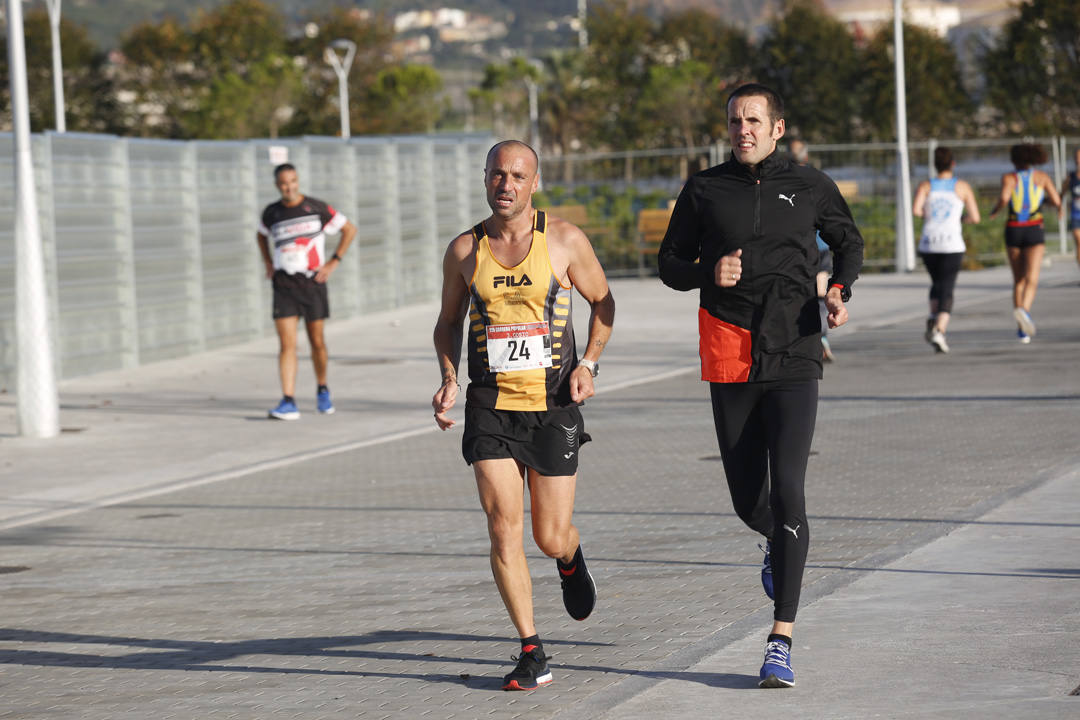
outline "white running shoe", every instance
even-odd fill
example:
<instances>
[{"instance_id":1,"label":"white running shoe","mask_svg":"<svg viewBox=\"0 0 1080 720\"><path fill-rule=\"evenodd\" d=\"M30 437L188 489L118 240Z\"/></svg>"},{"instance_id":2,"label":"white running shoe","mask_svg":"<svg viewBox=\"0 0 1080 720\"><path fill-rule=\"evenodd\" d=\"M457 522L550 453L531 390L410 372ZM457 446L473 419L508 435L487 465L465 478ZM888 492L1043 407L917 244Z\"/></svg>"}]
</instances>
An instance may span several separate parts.
<instances>
[{"instance_id":1,"label":"white running shoe","mask_svg":"<svg viewBox=\"0 0 1080 720\"><path fill-rule=\"evenodd\" d=\"M934 348L937 353L949 353L949 347L946 341L944 333L935 329L931 336L930 343Z\"/></svg>"},{"instance_id":2,"label":"white running shoe","mask_svg":"<svg viewBox=\"0 0 1080 720\"><path fill-rule=\"evenodd\" d=\"M1017 333L1018 340L1022 344L1030 344L1032 338L1022 330L1018 328Z\"/></svg>"},{"instance_id":3,"label":"white running shoe","mask_svg":"<svg viewBox=\"0 0 1080 720\"><path fill-rule=\"evenodd\" d=\"M1028 336L1034 336L1036 333L1036 327L1029 313L1024 308L1016 307L1013 312L1014 318L1018 324L1021 331Z\"/></svg>"}]
</instances>

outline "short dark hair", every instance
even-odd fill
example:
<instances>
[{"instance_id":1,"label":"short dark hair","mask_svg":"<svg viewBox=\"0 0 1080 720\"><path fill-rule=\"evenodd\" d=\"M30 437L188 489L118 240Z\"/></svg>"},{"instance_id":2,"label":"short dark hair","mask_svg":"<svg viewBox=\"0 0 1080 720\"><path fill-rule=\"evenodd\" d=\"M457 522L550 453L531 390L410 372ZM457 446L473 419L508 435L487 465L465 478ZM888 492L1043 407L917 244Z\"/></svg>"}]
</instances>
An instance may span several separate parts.
<instances>
[{"instance_id":1,"label":"short dark hair","mask_svg":"<svg viewBox=\"0 0 1080 720\"><path fill-rule=\"evenodd\" d=\"M740 97L749 96L765 97L771 122L775 123L784 118L784 102L779 93L764 85L757 83L746 83L734 90L729 97L725 107L729 107L732 101Z\"/></svg>"},{"instance_id":2,"label":"short dark hair","mask_svg":"<svg viewBox=\"0 0 1080 720\"><path fill-rule=\"evenodd\" d=\"M1018 170L1025 170L1029 168L1033 165L1040 165L1045 163L1048 159L1046 151L1040 144L1029 143L1013 145L1010 149L1010 160Z\"/></svg>"},{"instance_id":3,"label":"short dark hair","mask_svg":"<svg viewBox=\"0 0 1080 720\"><path fill-rule=\"evenodd\" d=\"M947 170L952 167L954 159L953 153L950 148L944 146L935 148L934 155L934 164L935 168L939 173Z\"/></svg>"},{"instance_id":4,"label":"short dark hair","mask_svg":"<svg viewBox=\"0 0 1080 720\"><path fill-rule=\"evenodd\" d=\"M297 171L294 165L290 163L283 163L276 166L273 171L273 176L276 181L281 173L287 171Z\"/></svg>"}]
</instances>

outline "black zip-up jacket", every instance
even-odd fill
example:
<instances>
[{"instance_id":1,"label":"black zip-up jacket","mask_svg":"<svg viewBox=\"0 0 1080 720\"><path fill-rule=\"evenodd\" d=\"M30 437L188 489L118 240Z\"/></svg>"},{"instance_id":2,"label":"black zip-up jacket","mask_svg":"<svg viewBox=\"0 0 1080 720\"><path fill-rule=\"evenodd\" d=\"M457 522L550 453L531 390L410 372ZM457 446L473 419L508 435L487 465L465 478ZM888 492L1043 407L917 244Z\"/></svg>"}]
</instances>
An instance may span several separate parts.
<instances>
[{"instance_id":1,"label":"black zip-up jacket","mask_svg":"<svg viewBox=\"0 0 1080 720\"><path fill-rule=\"evenodd\" d=\"M680 193L658 255L660 279L668 286L681 291L700 288L700 306L713 317L750 332L749 382L822 377L821 325L815 284L820 259L816 241L816 230L833 251L834 269L829 285L840 284L845 301L862 265L864 244L847 205L833 181L821 171L794 163L787 154L775 151L762 161L755 172L733 158L722 164L693 175ZM742 275L737 285L723 289L714 283L714 267L721 257L741 248Z\"/></svg>"}]
</instances>

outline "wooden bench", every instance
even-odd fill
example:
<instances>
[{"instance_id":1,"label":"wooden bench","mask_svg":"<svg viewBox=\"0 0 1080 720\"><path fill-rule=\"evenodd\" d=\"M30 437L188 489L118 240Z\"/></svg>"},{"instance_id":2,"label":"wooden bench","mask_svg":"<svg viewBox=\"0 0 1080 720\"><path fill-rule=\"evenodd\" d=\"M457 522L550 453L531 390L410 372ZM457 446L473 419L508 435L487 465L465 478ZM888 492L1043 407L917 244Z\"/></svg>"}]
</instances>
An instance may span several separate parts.
<instances>
[{"instance_id":1,"label":"wooden bench","mask_svg":"<svg viewBox=\"0 0 1080 720\"><path fill-rule=\"evenodd\" d=\"M836 182L837 187L844 198L849 201L855 199L858 195L858 188L857 181L853 180L841 180Z\"/></svg>"},{"instance_id":2,"label":"wooden bench","mask_svg":"<svg viewBox=\"0 0 1080 720\"><path fill-rule=\"evenodd\" d=\"M564 205L560 206L553 206L546 208L540 208L550 215L554 216L571 223L583 229L589 224L588 221L587 211L584 205Z\"/></svg>"},{"instance_id":3,"label":"wooden bench","mask_svg":"<svg viewBox=\"0 0 1080 720\"><path fill-rule=\"evenodd\" d=\"M658 209L643 209L639 212L637 223L639 259L639 271L642 275L647 274L647 264L650 270L655 269L655 258L668 227L672 209L664 208Z\"/></svg>"}]
</instances>

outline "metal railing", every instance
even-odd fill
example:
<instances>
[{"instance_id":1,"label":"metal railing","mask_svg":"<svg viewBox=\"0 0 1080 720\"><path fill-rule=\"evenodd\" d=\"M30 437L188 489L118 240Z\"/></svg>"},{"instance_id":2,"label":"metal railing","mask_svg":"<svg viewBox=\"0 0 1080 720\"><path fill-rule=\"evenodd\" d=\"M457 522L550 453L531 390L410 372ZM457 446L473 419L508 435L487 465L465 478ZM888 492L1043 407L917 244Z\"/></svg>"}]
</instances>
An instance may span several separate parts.
<instances>
[{"instance_id":1,"label":"metal railing","mask_svg":"<svg viewBox=\"0 0 1080 720\"><path fill-rule=\"evenodd\" d=\"M687 176L727 158L729 148L722 143L710 146L641 151L550 156L544 158L544 200L552 205L580 205L588 208L588 223L600 239L598 250L609 274L637 273L637 215L642 209L664 207L674 200ZM867 242L866 267L889 269L895 267L895 224L897 208L897 147L895 143L809 145L811 163L831 176L844 190L856 220ZM941 144L952 148L957 161L956 175L971 183L986 214L996 199L1002 174L1013 171L1009 158L1009 147L1019 142L1036 142L1045 146L1050 159L1044 168L1059 187L1070 169L1080 138L1062 136L1041 138L935 140L909 143L909 160L913 185L931 176L933 150ZM1001 262L1005 257L1000 221L983 220L978 226L965 226L972 262ZM1055 212L1045 213L1049 249L1064 253L1073 251L1073 241Z\"/></svg>"},{"instance_id":2,"label":"metal railing","mask_svg":"<svg viewBox=\"0 0 1080 720\"><path fill-rule=\"evenodd\" d=\"M441 247L488 212L482 181L483 157L494 140L487 135L413 136L341 139L315 137L237 142L144 140L72 133L33 136L32 142L56 363L61 378L133 366L246 341L271 333L270 290L254 237L261 208L278 198L271 169L285 158L298 168L303 193L324 199L353 221L359 233L329 286L333 318L347 317L435 299L439 293ZM0 155L0 388L13 388L15 367L13 205L14 198L12 156ZM0 134L0 142L12 147L11 134Z\"/></svg>"}]
</instances>

